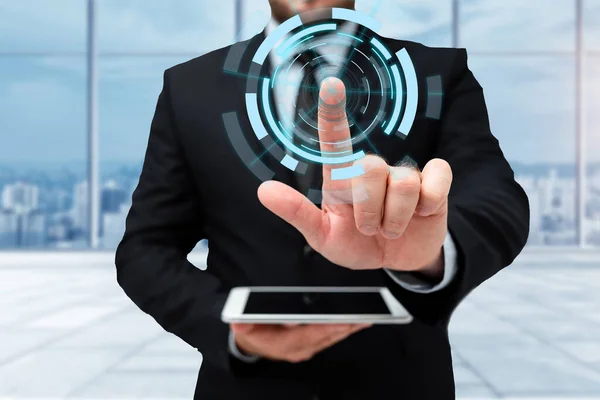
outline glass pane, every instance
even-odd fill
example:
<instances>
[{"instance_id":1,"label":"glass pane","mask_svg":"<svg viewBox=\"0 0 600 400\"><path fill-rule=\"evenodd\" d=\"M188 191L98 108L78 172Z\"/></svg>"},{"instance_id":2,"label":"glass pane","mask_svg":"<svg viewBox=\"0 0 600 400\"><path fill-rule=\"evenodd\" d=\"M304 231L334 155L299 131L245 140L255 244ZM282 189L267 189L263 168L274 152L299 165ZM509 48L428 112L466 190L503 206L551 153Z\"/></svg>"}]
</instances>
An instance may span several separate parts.
<instances>
[{"instance_id":1,"label":"glass pane","mask_svg":"<svg viewBox=\"0 0 600 400\"><path fill-rule=\"evenodd\" d=\"M159 53L163 52L178 53L203 53L230 44L234 36L234 0L210 0L102 0L98 2L99 50L105 52L144 52Z\"/></svg>"},{"instance_id":2,"label":"glass pane","mask_svg":"<svg viewBox=\"0 0 600 400\"><path fill-rule=\"evenodd\" d=\"M86 1L80 0L20 0L16 1L0 1L0 52L48 52L52 51L81 52L85 51L86 33Z\"/></svg>"},{"instance_id":3,"label":"glass pane","mask_svg":"<svg viewBox=\"0 0 600 400\"><path fill-rule=\"evenodd\" d=\"M586 49L600 51L600 0L584 0L584 27L585 37L584 41Z\"/></svg>"},{"instance_id":4,"label":"glass pane","mask_svg":"<svg viewBox=\"0 0 600 400\"><path fill-rule=\"evenodd\" d=\"M101 192L101 246L107 248L115 248L123 236L125 225L125 220L131 201L131 196L137 184L147 144L151 121L155 110L157 99L162 87L164 70L186 60L182 58L166 57L129 57L127 58L109 58L101 59L99 68L101 79L100 83L99 114L100 118Z\"/></svg>"},{"instance_id":5,"label":"glass pane","mask_svg":"<svg viewBox=\"0 0 600 400\"><path fill-rule=\"evenodd\" d=\"M357 10L373 16L382 23L382 28L379 33L384 36L420 42L430 46L450 46L452 42L451 34L452 16L450 0L422 0L418 1L410 0L389 1L385 0L365 0L357 2Z\"/></svg>"},{"instance_id":6,"label":"glass pane","mask_svg":"<svg viewBox=\"0 0 600 400\"><path fill-rule=\"evenodd\" d=\"M460 27L460 45L471 50L484 51L573 51L575 46L575 0L525 0L461 0Z\"/></svg>"},{"instance_id":7,"label":"glass pane","mask_svg":"<svg viewBox=\"0 0 600 400\"><path fill-rule=\"evenodd\" d=\"M271 14L269 3L268 1L242 0L242 11L243 19L242 17L243 25L241 31L241 36L243 40L250 38L263 30L269 21Z\"/></svg>"},{"instance_id":8,"label":"glass pane","mask_svg":"<svg viewBox=\"0 0 600 400\"><path fill-rule=\"evenodd\" d=\"M392 1L386 0L363 0L356 3L357 10L361 12L372 16L381 22L382 26L379 33L385 36L396 38L416 41L433 46L449 46L451 42L451 1L423 0L417 2L409 0ZM268 1L256 1L244 0L243 5L244 25L242 31L242 38L248 38L263 30L270 18L270 10Z\"/></svg>"},{"instance_id":9,"label":"glass pane","mask_svg":"<svg viewBox=\"0 0 600 400\"><path fill-rule=\"evenodd\" d=\"M576 171L575 148L575 114L574 63L572 57L521 57L517 58L473 56L470 61L470 66L484 88L493 131L507 157L514 169L518 179L530 196L531 210L531 225L530 244L541 245L557 245L576 244L575 183Z\"/></svg>"},{"instance_id":10,"label":"glass pane","mask_svg":"<svg viewBox=\"0 0 600 400\"><path fill-rule=\"evenodd\" d=\"M1 199L0 222L0 248L18 248L45 247L78 248L87 246L88 218L88 197L85 189L86 161L86 93L84 59L77 58L0 57L0 187Z\"/></svg>"},{"instance_id":11,"label":"glass pane","mask_svg":"<svg viewBox=\"0 0 600 400\"><path fill-rule=\"evenodd\" d=\"M600 246L600 127L600 115L597 110L600 110L600 76L597 71L600 71L600 56L588 58L586 66L584 94L586 146L587 172L587 179L586 230L586 240L587 244L595 246Z\"/></svg>"}]
</instances>

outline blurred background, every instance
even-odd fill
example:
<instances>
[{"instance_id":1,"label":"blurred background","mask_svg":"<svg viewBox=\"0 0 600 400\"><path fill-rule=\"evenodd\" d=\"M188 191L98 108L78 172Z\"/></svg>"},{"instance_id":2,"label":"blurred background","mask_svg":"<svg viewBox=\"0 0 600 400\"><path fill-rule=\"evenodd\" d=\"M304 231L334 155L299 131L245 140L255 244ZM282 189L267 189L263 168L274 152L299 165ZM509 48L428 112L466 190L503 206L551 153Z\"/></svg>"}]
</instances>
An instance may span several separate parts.
<instances>
[{"instance_id":1,"label":"blurred background","mask_svg":"<svg viewBox=\"0 0 600 400\"><path fill-rule=\"evenodd\" d=\"M261 31L269 17L267 0L246 1L176 0L0 0L0 188L1 196L0 247L4 249L114 249L122 236L129 202L140 172L152 114L166 68ZM600 246L600 112L600 56L600 0L487 0L358 0L357 8L378 18L383 24L382 34L422 42L431 46L467 47L470 55L470 66L485 89L493 130L531 200L532 220L530 246Z\"/></svg>"},{"instance_id":2,"label":"blurred background","mask_svg":"<svg viewBox=\"0 0 600 400\"><path fill-rule=\"evenodd\" d=\"M163 331L128 302L114 281L113 252L124 231L124 222L141 168L153 112L166 68L260 32L269 18L268 0L0 0L0 396L50 398L98 397L141 398L190 398L200 358L197 353ZM531 231L528 246L513 266L479 289L459 308L451 327L459 396L488 398L600 396L600 0L357 0L357 8L383 22L382 35L417 41L431 46L466 47L470 66L484 88L493 130L531 202ZM191 257L201 269L208 249L199 245Z\"/></svg>"}]
</instances>

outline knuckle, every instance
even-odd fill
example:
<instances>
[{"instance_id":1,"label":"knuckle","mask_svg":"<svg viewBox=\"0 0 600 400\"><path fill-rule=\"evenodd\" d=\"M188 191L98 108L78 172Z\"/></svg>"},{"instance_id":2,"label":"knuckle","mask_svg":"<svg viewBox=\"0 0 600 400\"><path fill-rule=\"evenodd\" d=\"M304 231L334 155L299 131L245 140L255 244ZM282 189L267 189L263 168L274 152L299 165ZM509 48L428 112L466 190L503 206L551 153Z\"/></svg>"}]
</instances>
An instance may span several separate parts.
<instances>
[{"instance_id":1,"label":"knuckle","mask_svg":"<svg viewBox=\"0 0 600 400\"><path fill-rule=\"evenodd\" d=\"M401 232L406 226L409 222L407 220L396 217L391 217L393 218L387 218L384 220L383 227L384 231L387 231L397 233Z\"/></svg>"},{"instance_id":2,"label":"knuckle","mask_svg":"<svg viewBox=\"0 0 600 400\"><path fill-rule=\"evenodd\" d=\"M381 211L380 209L361 207L362 208L358 209L355 217L358 221L376 221L378 222L381 218Z\"/></svg>"},{"instance_id":3,"label":"knuckle","mask_svg":"<svg viewBox=\"0 0 600 400\"><path fill-rule=\"evenodd\" d=\"M427 190L422 192L422 200L428 202L426 203L435 204L441 204L444 200L445 197L444 194L438 191L431 190Z\"/></svg>"},{"instance_id":4,"label":"knuckle","mask_svg":"<svg viewBox=\"0 0 600 400\"><path fill-rule=\"evenodd\" d=\"M390 190L394 193L403 194L415 194L419 192L421 187L420 179L416 173L410 174L400 179L391 180L388 190Z\"/></svg>"},{"instance_id":5,"label":"knuckle","mask_svg":"<svg viewBox=\"0 0 600 400\"><path fill-rule=\"evenodd\" d=\"M304 199L301 200L296 202L296 204L294 204L294 209L292 213L292 221L298 221L301 217L303 209L304 203Z\"/></svg>"},{"instance_id":6,"label":"knuckle","mask_svg":"<svg viewBox=\"0 0 600 400\"><path fill-rule=\"evenodd\" d=\"M375 156L366 156L363 160L361 164L364 169L365 173L365 178L375 178L383 176L387 174L389 167L385 161L379 157Z\"/></svg>"}]
</instances>

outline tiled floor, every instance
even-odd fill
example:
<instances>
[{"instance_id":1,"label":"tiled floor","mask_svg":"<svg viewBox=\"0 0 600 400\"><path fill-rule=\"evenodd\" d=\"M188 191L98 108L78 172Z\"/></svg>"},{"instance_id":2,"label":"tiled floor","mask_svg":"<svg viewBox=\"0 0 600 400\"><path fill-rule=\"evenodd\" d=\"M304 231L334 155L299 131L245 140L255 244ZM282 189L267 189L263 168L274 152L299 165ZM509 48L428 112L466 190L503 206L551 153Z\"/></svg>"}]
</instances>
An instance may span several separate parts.
<instances>
[{"instance_id":1,"label":"tiled floor","mask_svg":"<svg viewBox=\"0 0 600 400\"><path fill-rule=\"evenodd\" d=\"M66 398L157 399L191 399L200 360L198 353L176 338L166 333L150 318L136 309L116 284L114 270L107 256L105 267L96 265L80 267L62 261L59 254L38 263L0 263L0 399L59 399ZM451 325L458 395L462 398L531 398L600 399L600 257L578 261L576 257L566 264L550 255L530 258L525 257L477 290L459 307Z\"/></svg>"}]
</instances>

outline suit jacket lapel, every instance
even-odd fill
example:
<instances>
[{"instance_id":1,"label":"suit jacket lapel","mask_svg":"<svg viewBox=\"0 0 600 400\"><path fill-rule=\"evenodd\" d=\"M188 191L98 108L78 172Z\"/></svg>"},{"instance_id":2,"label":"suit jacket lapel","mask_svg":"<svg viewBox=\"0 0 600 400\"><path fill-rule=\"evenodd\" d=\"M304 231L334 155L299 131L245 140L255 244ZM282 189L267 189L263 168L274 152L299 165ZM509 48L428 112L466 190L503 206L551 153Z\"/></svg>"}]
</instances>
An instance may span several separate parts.
<instances>
[{"instance_id":1,"label":"suit jacket lapel","mask_svg":"<svg viewBox=\"0 0 600 400\"><path fill-rule=\"evenodd\" d=\"M238 105L237 110L240 123L245 139L257 157L267 167L274 172L274 179L290 185L295 185L294 173L283 165L267 151L264 144L259 141L254 132L250 124L246 109L246 86L249 79L260 79L256 76L250 76L250 72L253 56L265 38L264 30L247 41L236 43L230 51L242 53L241 62L237 71L224 71L235 76L235 95L238 100ZM268 56L262 68L262 76L266 76L271 74L270 58Z\"/></svg>"}]
</instances>

